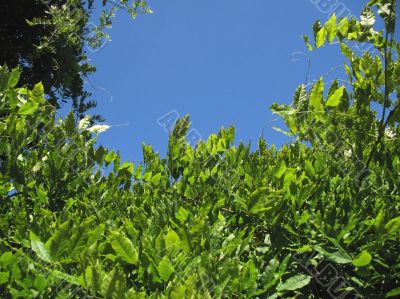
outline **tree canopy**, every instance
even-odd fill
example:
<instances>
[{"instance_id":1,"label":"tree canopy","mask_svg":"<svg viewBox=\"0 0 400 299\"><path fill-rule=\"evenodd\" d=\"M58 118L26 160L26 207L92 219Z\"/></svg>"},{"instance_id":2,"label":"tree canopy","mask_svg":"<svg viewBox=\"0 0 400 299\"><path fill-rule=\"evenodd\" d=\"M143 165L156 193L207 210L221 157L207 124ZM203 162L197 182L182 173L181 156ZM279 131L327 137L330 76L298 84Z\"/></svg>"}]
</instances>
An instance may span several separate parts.
<instances>
[{"instance_id":1,"label":"tree canopy","mask_svg":"<svg viewBox=\"0 0 400 299\"><path fill-rule=\"evenodd\" d=\"M89 116L79 120L72 111L63 119L55 119L55 108L45 99L44 86L40 82L31 87L19 86L20 69L0 68L0 201L0 293L6 297L21 298L274 298L398 298L400 294L400 147L399 130L400 74L400 43L395 38L395 1L373 0L366 5L359 20L332 15L326 23L315 22L313 38L303 37L310 51L336 42L347 61L344 65L347 82L336 80L329 87L322 77L309 87L302 85L296 89L291 106L275 104L270 108L286 121L288 133L296 140L278 149L260 137L257 149L252 151L249 144L234 145L235 128L224 128L193 146L185 139L190 125L188 116L178 120L169 138L167 155L162 157L149 145L143 144L143 163L122 162L118 153L96 144L96 137L108 127L90 124ZM372 45L371 51L356 54L350 46L355 42ZM374 30L375 14L382 16L386 30Z\"/></svg>"},{"instance_id":2,"label":"tree canopy","mask_svg":"<svg viewBox=\"0 0 400 299\"><path fill-rule=\"evenodd\" d=\"M5 0L0 3L3 14L0 26L0 65L7 64L10 68L19 67L21 71L20 86L26 85L31 88L38 82L42 82L46 96L51 104L58 108L62 102L70 102L77 116L82 118L86 111L96 106L96 100L90 99L91 94L85 90L83 79L96 70L89 62L87 56L88 49L93 51L102 46L102 39L109 38L105 30L112 25L112 18L118 8L127 11L133 18L140 13L145 13L150 11L145 1L141 0L126 1L62 0ZM90 17L96 5L104 8L97 25L91 27Z\"/></svg>"}]
</instances>

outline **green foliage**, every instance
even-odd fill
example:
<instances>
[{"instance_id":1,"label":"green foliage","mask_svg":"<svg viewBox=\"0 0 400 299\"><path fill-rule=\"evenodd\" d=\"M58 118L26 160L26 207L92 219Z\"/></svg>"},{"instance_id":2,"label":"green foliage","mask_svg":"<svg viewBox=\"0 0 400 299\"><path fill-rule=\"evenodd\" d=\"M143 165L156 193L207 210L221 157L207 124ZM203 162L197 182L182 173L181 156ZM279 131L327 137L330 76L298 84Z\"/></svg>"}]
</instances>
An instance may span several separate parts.
<instances>
[{"instance_id":1,"label":"green foliage","mask_svg":"<svg viewBox=\"0 0 400 299\"><path fill-rule=\"evenodd\" d=\"M31 89L18 87L19 70L0 69L0 293L6 297L21 298L60 298L64 297L127 298L324 298L360 296L367 298L396 298L399 294L400 268L400 201L399 109L399 43L392 39L386 41L382 34L372 30L372 7L364 10L361 22L333 17L322 27L318 22L314 26L316 48L337 38L349 63L345 66L350 84L341 86L335 80L328 88L321 77L310 90L303 84L296 90L292 105L272 105L273 111L282 116L296 140L278 149L261 139L255 152L243 143L234 146L234 128L224 128L192 147L185 139L189 126L189 116L180 119L170 135L167 157L161 158L150 145L143 145L144 163L120 162L119 154L96 144L96 137L105 127L91 126L87 117L78 122L72 112L65 119L55 120L55 109L44 98L44 90L39 83ZM377 51L358 56L344 43L354 40L371 44ZM378 5L390 33L392 16L384 11L388 6L385 1L373 1L372 5ZM388 113L377 114L372 108L372 103Z\"/></svg>"}]
</instances>

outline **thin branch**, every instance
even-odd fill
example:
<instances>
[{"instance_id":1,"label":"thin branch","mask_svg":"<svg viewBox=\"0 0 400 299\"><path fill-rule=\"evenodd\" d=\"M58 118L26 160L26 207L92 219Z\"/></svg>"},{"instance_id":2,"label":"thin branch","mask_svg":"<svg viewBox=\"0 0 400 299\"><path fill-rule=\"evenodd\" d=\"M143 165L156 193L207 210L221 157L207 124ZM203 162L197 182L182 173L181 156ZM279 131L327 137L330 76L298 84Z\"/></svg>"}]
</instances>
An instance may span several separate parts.
<instances>
[{"instance_id":1,"label":"thin branch","mask_svg":"<svg viewBox=\"0 0 400 299\"><path fill-rule=\"evenodd\" d=\"M385 127L386 127L389 121L391 116L395 111L396 107L391 111L385 122L386 112L386 105L389 99L388 76L388 41L390 32L389 31L389 24L386 24L386 32L384 48L384 65L385 83L384 92L385 90L384 98L382 115L377 139L372 148L365 166L366 169L368 169L374 155L376 151L378 146L382 139L385 131ZM389 23L391 19L394 7L395 0L392 0L390 9L389 18ZM393 33L391 36L391 40L390 44L392 44L393 38Z\"/></svg>"}]
</instances>

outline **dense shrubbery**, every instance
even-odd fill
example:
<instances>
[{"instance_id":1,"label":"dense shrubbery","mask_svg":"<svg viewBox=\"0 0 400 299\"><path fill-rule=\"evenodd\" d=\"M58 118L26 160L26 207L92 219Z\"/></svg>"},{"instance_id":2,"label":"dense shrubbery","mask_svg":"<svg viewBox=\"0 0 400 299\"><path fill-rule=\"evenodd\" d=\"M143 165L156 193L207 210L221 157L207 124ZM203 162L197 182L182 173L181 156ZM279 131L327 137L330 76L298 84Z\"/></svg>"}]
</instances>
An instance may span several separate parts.
<instances>
[{"instance_id":1,"label":"dense shrubbery","mask_svg":"<svg viewBox=\"0 0 400 299\"><path fill-rule=\"evenodd\" d=\"M322 77L308 90L304 85L298 88L291 106L274 104L272 109L284 118L292 135L298 136L297 141L277 149L260 138L257 150L252 152L247 144L234 145L234 128L224 129L193 147L184 140L190 123L187 117L179 120L170 136L167 156L162 158L148 145L143 146L144 164L120 163L119 154L96 145L95 134L105 128L90 125L86 118L78 122L71 113L63 120L55 121L54 108L45 101L41 83L32 89L16 88L20 71L0 69L0 253L0 291L2 297L49 298L83 297L120 298L221 298L243 297L278 298L369 298L398 297L400 293L400 195L399 106L400 82L399 43L387 37L394 36L394 11L387 1L371 1L371 5L377 5L385 22L387 34L373 31L374 15L369 8L364 9L361 21L344 19L337 21L334 15L323 27L319 22L314 25L316 48L337 38L349 63L345 66L349 83L342 87L336 80L325 93ZM370 43L376 50L358 57L349 47L351 41ZM371 107L372 103L385 109L377 114Z\"/></svg>"}]
</instances>

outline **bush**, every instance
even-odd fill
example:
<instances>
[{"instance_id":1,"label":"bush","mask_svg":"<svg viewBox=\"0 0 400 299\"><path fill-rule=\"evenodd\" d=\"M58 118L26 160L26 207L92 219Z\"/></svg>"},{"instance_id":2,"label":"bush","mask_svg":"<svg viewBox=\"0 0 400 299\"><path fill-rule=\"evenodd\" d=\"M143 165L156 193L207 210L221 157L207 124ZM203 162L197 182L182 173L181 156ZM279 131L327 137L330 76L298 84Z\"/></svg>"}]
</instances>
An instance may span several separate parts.
<instances>
[{"instance_id":1,"label":"bush","mask_svg":"<svg viewBox=\"0 0 400 299\"><path fill-rule=\"evenodd\" d=\"M189 127L189 117L178 120L170 136L167 156L162 158L148 145L143 145L144 163L120 162L119 154L96 144L96 135L107 127L93 126L87 118L77 122L72 112L64 119L56 120L54 108L46 102L40 82L33 89L15 88L19 75L18 68L10 71L5 67L0 68L0 250L0 291L4 297L27 298L103 297L108 298L228 298L236 297L283 298L370 298L397 297L400 293L400 197L399 106L400 82L399 44L394 39L394 4L372 0L362 13L361 20L347 19L336 20L334 14L323 27L318 21L314 26L316 48L336 39L349 62L345 66L349 83L341 86L337 80L325 92L323 78L315 82L310 91L304 84L297 89L292 105L273 105L272 110L283 117L291 134L297 137L296 141L277 149L260 139L256 150L252 152L247 144L234 145L234 128L225 128L193 147L184 139ZM352 42L369 43L375 51L357 56L350 48ZM377 32L372 29L375 5L385 22L386 32ZM379 114L372 109L372 103L383 108Z\"/></svg>"}]
</instances>

